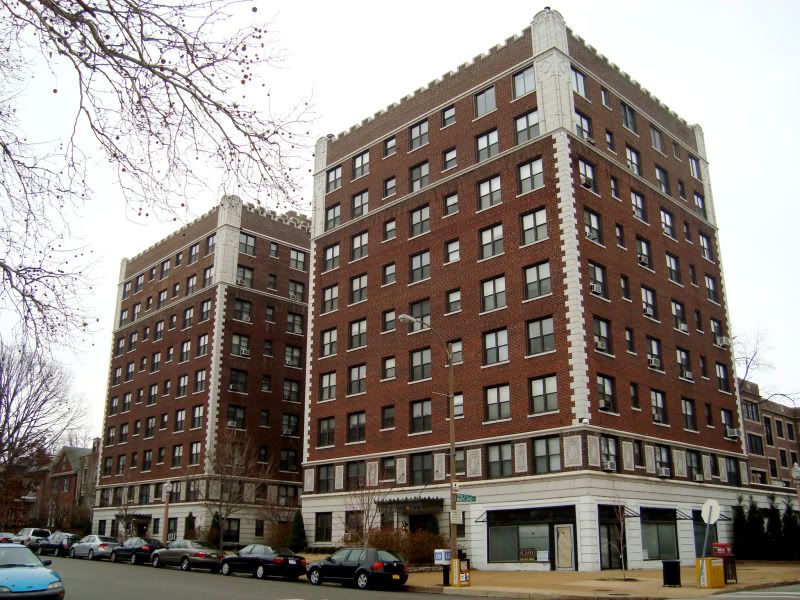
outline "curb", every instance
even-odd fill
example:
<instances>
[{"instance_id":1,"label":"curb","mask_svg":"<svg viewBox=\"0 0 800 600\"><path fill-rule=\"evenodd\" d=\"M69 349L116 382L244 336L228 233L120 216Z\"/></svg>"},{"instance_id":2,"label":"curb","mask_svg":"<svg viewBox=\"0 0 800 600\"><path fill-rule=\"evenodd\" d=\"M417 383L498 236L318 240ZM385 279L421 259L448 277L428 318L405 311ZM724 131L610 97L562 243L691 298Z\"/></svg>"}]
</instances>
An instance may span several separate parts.
<instances>
[{"instance_id":1,"label":"curb","mask_svg":"<svg viewBox=\"0 0 800 600\"><path fill-rule=\"evenodd\" d=\"M800 584L800 579L788 579L775 582L768 582L756 584L743 585L734 590L729 590L733 592L746 591L751 591L763 589L771 587L794 585ZM712 596L723 593L728 593L723 589L713 593Z\"/></svg>"}]
</instances>

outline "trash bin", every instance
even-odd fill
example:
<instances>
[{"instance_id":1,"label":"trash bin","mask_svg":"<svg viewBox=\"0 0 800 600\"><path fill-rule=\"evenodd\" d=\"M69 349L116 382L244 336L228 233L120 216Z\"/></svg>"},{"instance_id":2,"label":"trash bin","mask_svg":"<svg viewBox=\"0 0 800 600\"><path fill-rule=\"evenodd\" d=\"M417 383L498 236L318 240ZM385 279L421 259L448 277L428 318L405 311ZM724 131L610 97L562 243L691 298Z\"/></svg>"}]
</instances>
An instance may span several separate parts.
<instances>
[{"instance_id":1,"label":"trash bin","mask_svg":"<svg viewBox=\"0 0 800 600\"><path fill-rule=\"evenodd\" d=\"M733 583L738 583L737 569L736 564L735 556L731 555L723 557L724 579L726 584Z\"/></svg>"},{"instance_id":2,"label":"trash bin","mask_svg":"<svg viewBox=\"0 0 800 600\"><path fill-rule=\"evenodd\" d=\"M680 560L662 560L663 586L668 587L681 587L681 581Z\"/></svg>"},{"instance_id":3,"label":"trash bin","mask_svg":"<svg viewBox=\"0 0 800 600\"><path fill-rule=\"evenodd\" d=\"M450 568L449 564L447 565L442 565L442 576L443 574L442 585L446 587L450 586Z\"/></svg>"},{"instance_id":4,"label":"trash bin","mask_svg":"<svg viewBox=\"0 0 800 600\"><path fill-rule=\"evenodd\" d=\"M725 579L723 569L722 558L702 558L696 559L696 574L697 586L700 588L721 588L725 586Z\"/></svg>"}]
</instances>

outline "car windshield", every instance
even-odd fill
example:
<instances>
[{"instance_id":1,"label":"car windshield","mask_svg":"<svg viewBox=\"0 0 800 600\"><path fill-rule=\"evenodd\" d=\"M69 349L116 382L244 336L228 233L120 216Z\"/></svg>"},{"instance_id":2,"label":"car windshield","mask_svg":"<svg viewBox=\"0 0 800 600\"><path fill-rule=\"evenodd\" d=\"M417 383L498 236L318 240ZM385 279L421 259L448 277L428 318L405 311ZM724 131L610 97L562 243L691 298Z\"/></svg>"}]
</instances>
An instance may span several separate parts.
<instances>
[{"instance_id":1,"label":"car windshield","mask_svg":"<svg viewBox=\"0 0 800 600\"><path fill-rule=\"evenodd\" d=\"M201 549L216 550L216 548L206 543L197 541L192 541L191 543L191 547Z\"/></svg>"},{"instance_id":2,"label":"car windshield","mask_svg":"<svg viewBox=\"0 0 800 600\"><path fill-rule=\"evenodd\" d=\"M292 550L287 547L274 547L273 550L276 554L289 555L295 555L295 554Z\"/></svg>"},{"instance_id":3,"label":"car windshield","mask_svg":"<svg viewBox=\"0 0 800 600\"><path fill-rule=\"evenodd\" d=\"M115 538L106 536L98 536L99 541L109 543L116 543L117 541Z\"/></svg>"},{"instance_id":4,"label":"car windshield","mask_svg":"<svg viewBox=\"0 0 800 600\"><path fill-rule=\"evenodd\" d=\"M38 559L29 549L18 547L9 547L7 548L0 548L0 568L6 568L23 566L26 567L41 567L42 563Z\"/></svg>"},{"instance_id":5,"label":"car windshield","mask_svg":"<svg viewBox=\"0 0 800 600\"><path fill-rule=\"evenodd\" d=\"M32 535L36 537L47 537L51 534L48 530L40 529L36 529L38 530L34 530Z\"/></svg>"},{"instance_id":6,"label":"car windshield","mask_svg":"<svg viewBox=\"0 0 800 600\"><path fill-rule=\"evenodd\" d=\"M390 552L382 550L378 550L377 555L379 560L384 562L397 561L401 560Z\"/></svg>"},{"instance_id":7,"label":"car windshield","mask_svg":"<svg viewBox=\"0 0 800 600\"><path fill-rule=\"evenodd\" d=\"M153 538L143 538L143 542L149 545L154 546L160 546L161 544L162 543L158 540Z\"/></svg>"}]
</instances>

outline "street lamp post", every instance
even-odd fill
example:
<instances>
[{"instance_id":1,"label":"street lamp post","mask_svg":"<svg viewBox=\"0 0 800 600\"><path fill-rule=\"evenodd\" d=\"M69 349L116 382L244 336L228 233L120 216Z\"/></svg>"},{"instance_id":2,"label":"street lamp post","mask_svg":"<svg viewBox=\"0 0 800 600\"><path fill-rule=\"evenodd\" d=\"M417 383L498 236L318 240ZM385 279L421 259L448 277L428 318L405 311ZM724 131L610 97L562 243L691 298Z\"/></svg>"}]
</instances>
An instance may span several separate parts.
<instances>
[{"instance_id":1,"label":"street lamp post","mask_svg":"<svg viewBox=\"0 0 800 600\"><path fill-rule=\"evenodd\" d=\"M798 509L800 512L800 466L796 461L791 470L791 475L794 481L795 486L798 498Z\"/></svg>"},{"instance_id":2,"label":"street lamp post","mask_svg":"<svg viewBox=\"0 0 800 600\"><path fill-rule=\"evenodd\" d=\"M444 339L439 332L428 323L420 319L407 314L401 314L397 317L400 322L419 325L434 332L441 342L445 352L448 369L448 385L449 429L450 511L449 515L450 527L450 585L457 588L460 584L458 552L457 545L457 495L455 441L455 414L454 391L454 373L452 357L452 349L449 342Z\"/></svg>"},{"instance_id":3,"label":"street lamp post","mask_svg":"<svg viewBox=\"0 0 800 600\"><path fill-rule=\"evenodd\" d=\"M164 503L164 508L162 528L162 541L165 546L168 540L169 505L170 495L173 488L172 483L168 481L163 485Z\"/></svg>"}]
</instances>

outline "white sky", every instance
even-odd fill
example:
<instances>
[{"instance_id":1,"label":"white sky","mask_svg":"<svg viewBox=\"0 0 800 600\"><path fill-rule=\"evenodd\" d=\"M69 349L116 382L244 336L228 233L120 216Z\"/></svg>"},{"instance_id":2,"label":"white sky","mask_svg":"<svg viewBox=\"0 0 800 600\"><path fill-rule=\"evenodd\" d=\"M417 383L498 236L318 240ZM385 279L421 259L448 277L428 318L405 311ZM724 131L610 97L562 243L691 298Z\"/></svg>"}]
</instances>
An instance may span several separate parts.
<instances>
[{"instance_id":1,"label":"white sky","mask_svg":"<svg viewBox=\"0 0 800 600\"><path fill-rule=\"evenodd\" d=\"M800 287L796 263L800 212L794 179L800 137L798 65L800 54L800 2L687 1L653 2L571 0L550 4L564 16L568 26L690 123L700 123L704 129L720 235L727 296L734 333L762 332L768 343L768 357L775 368L755 377L764 392L800 392L800 379L794 370L800 362L800 328L794 306ZM278 44L287 50L287 64L273 80L272 95L293 100L311 93L318 117L310 138L340 132L522 30L544 5L496 0L490 3L462 0L458 2L303 2L254 0L260 9L255 17L265 19L273 14ZM98 164L95 174L97 199L84 210L80 233L99 258L94 270L97 286L89 301L102 324L92 344L65 358L75 373L75 389L91 406L87 424L92 432L100 433L111 346L111 334L120 258L136 254L176 228L176 223L134 224L126 220L118 195ZM191 201L197 214L209 209L218 198L212 195ZM311 178L307 175L305 201L310 202Z\"/></svg>"}]
</instances>

